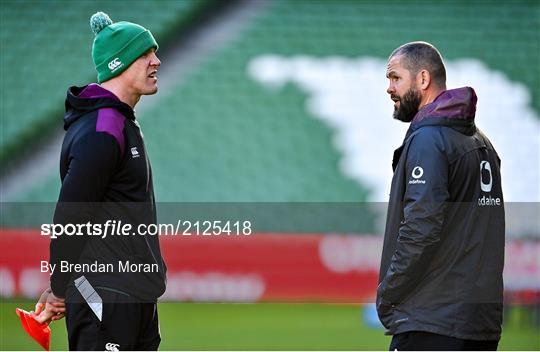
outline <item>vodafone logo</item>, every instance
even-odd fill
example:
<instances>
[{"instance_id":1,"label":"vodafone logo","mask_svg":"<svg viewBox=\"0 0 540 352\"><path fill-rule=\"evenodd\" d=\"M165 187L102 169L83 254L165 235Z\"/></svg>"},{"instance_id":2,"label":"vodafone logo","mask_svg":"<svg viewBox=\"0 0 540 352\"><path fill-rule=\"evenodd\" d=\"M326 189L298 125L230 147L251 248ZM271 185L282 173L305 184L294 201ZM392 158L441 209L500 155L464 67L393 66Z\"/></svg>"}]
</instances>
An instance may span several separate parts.
<instances>
[{"instance_id":1,"label":"vodafone logo","mask_svg":"<svg viewBox=\"0 0 540 352\"><path fill-rule=\"evenodd\" d=\"M417 166L413 169L412 174L412 176L413 178L418 179L422 176L424 172L422 168L418 166Z\"/></svg>"},{"instance_id":2,"label":"vodafone logo","mask_svg":"<svg viewBox=\"0 0 540 352\"><path fill-rule=\"evenodd\" d=\"M480 166L480 180L481 190L484 192L491 192L492 188L492 180L493 182L491 167L489 162L487 161L481 161ZM488 171L487 172L489 176L489 180L488 183L484 183L484 178L483 176L485 175L484 171Z\"/></svg>"},{"instance_id":3,"label":"vodafone logo","mask_svg":"<svg viewBox=\"0 0 540 352\"><path fill-rule=\"evenodd\" d=\"M425 184L426 182L425 180L421 179L419 179L423 176L424 172L423 168L419 166L417 166L413 168L411 175L413 179L410 179L408 183L411 184Z\"/></svg>"},{"instance_id":4,"label":"vodafone logo","mask_svg":"<svg viewBox=\"0 0 540 352\"><path fill-rule=\"evenodd\" d=\"M111 71L112 72L123 65L119 58L116 58L114 59L108 63L108 67Z\"/></svg>"},{"instance_id":5,"label":"vodafone logo","mask_svg":"<svg viewBox=\"0 0 540 352\"><path fill-rule=\"evenodd\" d=\"M481 161L480 166L480 185L482 192L488 193L492 191L493 179L491 167L490 163L487 161ZM483 195L482 197L478 199L478 206L501 206L502 202L501 198L497 197Z\"/></svg>"}]
</instances>

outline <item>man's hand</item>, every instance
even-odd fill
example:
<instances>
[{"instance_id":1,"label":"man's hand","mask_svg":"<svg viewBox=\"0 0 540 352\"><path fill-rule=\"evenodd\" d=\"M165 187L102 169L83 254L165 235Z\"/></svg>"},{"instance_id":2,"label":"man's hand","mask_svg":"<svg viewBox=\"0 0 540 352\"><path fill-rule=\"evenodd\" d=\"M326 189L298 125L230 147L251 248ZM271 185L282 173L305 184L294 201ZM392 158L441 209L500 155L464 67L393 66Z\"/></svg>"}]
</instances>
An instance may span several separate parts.
<instances>
[{"instance_id":1,"label":"man's hand","mask_svg":"<svg viewBox=\"0 0 540 352\"><path fill-rule=\"evenodd\" d=\"M52 292L51 288L47 288L41 295L35 307L35 311L31 312L34 319L40 323L45 323L49 324L52 320L53 321L61 319L65 316L65 300L62 298L56 297Z\"/></svg>"}]
</instances>

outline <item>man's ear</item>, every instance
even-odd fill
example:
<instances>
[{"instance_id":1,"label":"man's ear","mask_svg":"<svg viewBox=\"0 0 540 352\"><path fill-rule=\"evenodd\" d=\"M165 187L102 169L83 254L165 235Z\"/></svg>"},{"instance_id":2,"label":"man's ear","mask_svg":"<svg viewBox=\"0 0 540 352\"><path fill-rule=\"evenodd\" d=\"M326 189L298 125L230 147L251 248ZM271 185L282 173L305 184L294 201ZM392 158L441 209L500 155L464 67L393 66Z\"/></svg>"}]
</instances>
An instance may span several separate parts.
<instances>
[{"instance_id":1,"label":"man's ear","mask_svg":"<svg viewBox=\"0 0 540 352\"><path fill-rule=\"evenodd\" d=\"M421 90L425 90L430 86L431 80L430 72L424 69L420 71L417 75L417 88L418 86Z\"/></svg>"}]
</instances>

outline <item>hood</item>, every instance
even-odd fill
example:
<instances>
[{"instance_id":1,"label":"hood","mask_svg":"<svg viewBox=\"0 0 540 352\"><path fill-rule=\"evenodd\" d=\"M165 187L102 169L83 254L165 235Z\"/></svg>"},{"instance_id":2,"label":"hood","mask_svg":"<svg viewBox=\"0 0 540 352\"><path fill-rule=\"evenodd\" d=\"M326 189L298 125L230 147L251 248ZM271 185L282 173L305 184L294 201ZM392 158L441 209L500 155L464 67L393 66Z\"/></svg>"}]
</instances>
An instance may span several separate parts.
<instances>
[{"instance_id":1,"label":"hood","mask_svg":"<svg viewBox=\"0 0 540 352\"><path fill-rule=\"evenodd\" d=\"M421 127L431 125L440 125L450 127L464 134L471 135L475 133L476 127L474 122L476 109L477 97L473 88L469 87L456 88L458 89L447 90L441 93L432 103L428 104L421 108L414 118L410 126L411 132Z\"/></svg>"},{"instance_id":2,"label":"hood","mask_svg":"<svg viewBox=\"0 0 540 352\"><path fill-rule=\"evenodd\" d=\"M68 89L65 104L66 112L64 118L64 129L67 130L71 124L72 124L82 116L90 112L103 108L115 108L127 118L133 120L135 119L134 113L132 108L118 99L113 93L97 84L93 83L83 87L79 87L73 86Z\"/></svg>"}]
</instances>

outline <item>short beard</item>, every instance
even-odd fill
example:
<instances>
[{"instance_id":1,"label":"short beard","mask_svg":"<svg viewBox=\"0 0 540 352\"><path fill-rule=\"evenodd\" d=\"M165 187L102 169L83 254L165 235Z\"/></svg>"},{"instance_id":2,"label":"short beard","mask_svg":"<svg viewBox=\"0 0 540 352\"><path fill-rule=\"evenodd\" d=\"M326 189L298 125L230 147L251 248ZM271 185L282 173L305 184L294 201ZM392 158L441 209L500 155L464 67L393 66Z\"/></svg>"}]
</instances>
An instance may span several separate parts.
<instances>
[{"instance_id":1,"label":"short beard","mask_svg":"<svg viewBox=\"0 0 540 352\"><path fill-rule=\"evenodd\" d=\"M393 114L393 118L404 122L411 122L417 113L421 102L421 96L418 90L414 87L412 87L404 94L402 98L399 98L400 103L398 108L396 108Z\"/></svg>"}]
</instances>

